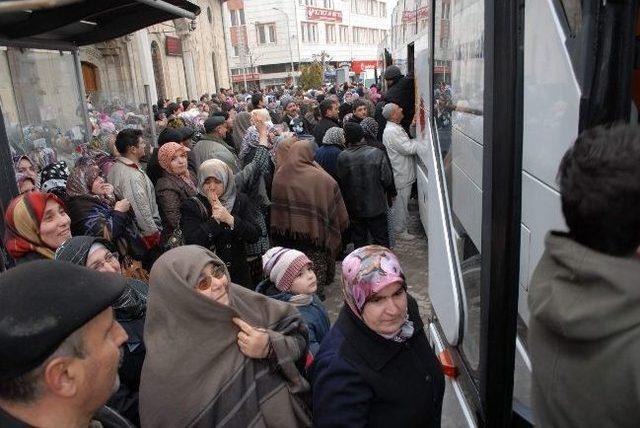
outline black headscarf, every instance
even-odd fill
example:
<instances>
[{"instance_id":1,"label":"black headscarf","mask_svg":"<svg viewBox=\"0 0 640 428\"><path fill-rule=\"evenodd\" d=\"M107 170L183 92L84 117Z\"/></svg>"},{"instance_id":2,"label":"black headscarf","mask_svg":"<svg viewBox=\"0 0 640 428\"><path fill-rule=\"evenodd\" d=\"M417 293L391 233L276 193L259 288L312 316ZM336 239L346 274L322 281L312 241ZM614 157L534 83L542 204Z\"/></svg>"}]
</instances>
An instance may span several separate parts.
<instances>
[{"instance_id":1,"label":"black headscarf","mask_svg":"<svg viewBox=\"0 0 640 428\"><path fill-rule=\"evenodd\" d=\"M148 285L141 281L127 277L127 284L122 294L112 306L116 312L117 319L120 321L131 321L142 318L146 313L148 290ZM115 252L115 249L109 241L101 238L90 236L77 236L69 239L59 247L55 254L55 260L64 261L83 266L86 266L87 259L91 248L94 244L101 244L110 251Z\"/></svg>"}]
</instances>

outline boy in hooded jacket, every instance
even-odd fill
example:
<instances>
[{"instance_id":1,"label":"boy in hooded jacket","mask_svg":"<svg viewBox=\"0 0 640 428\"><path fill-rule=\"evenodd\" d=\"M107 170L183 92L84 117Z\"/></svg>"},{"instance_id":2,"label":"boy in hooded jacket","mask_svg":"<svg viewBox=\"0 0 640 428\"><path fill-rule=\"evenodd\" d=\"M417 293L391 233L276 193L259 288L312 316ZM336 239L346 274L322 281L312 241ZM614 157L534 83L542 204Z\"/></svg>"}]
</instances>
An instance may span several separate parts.
<instances>
[{"instance_id":1,"label":"boy in hooded jacket","mask_svg":"<svg viewBox=\"0 0 640 428\"><path fill-rule=\"evenodd\" d=\"M316 276L312 268L312 262L305 254L297 250L280 247L273 247L262 256L264 273L267 278L256 287L257 292L278 300L291 303L298 308L309 331L309 351L312 358L318 350L321 342L330 329L330 321L324 306L316 294L317 284Z\"/></svg>"}]
</instances>

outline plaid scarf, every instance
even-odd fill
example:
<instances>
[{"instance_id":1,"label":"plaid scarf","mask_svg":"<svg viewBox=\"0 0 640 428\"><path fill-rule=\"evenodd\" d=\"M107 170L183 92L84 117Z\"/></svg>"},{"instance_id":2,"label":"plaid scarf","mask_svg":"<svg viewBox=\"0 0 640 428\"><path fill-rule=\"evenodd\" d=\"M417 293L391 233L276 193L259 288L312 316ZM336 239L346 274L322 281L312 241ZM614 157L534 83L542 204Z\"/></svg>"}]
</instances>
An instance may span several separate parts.
<instances>
[{"instance_id":1,"label":"plaid scarf","mask_svg":"<svg viewBox=\"0 0 640 428\"><path fill-rule=\"evenodd\" d=\"M299 141L292 144L280 161L273 180L272 191L271 220L271 234L285 238L308 241L317 247L325 249L334 257L342 247L341 234L348 228L348 214L338 185L334 179L313 161L313 149L307 141Z\"/></svg>"}]
</instances>

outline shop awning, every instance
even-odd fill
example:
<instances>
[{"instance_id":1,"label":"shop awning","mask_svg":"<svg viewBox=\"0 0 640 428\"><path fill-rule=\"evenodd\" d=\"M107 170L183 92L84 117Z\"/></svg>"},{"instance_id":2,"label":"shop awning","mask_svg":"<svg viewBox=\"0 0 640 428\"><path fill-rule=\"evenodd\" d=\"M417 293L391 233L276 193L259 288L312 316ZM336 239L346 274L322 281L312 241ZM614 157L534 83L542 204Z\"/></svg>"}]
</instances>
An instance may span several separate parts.
<instances>
[{"instance_id":1,"label":"shop awning","mask_svg":"<svg viewBox=\"0 0 640 428\"><path fill-rule=\"evenodd\" d=\"M162 8L150 5L154 1L120 0L85 0L79 2L53 8L28 11L24 10L0 14L0 39L22 43L26 45L73 45L80 46L96 43L123 36L149 26L179 17L175 12L179 9L197 15L201 12L197 5L185 0L165 0L156 3L165 3L168 7ZM169 11L171 5L175 7L173 12Z\"/></svg>"}]
</instances>

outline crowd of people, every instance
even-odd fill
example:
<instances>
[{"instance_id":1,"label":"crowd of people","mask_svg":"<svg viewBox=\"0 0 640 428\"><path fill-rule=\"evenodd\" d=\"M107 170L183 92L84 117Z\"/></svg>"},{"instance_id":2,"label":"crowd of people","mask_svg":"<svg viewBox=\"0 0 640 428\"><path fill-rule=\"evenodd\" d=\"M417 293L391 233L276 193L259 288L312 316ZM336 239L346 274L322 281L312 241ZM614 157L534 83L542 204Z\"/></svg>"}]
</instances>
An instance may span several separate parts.
<instances>
[{"instance_id":1,"label":"crowd of people","mask_svg":"<svg viewBox=\"0 0 640 428\"><path fill-rule=\"evenodd\" d=\"M88 150L71 165L54 160L42 168L26 154L14 157L19 194L6 209L4 247L9 257L8 270L0 276L0 426L87 426L94 420L105 426L265 426L269 427L370 425L439 426L444 382L436 355L428 342L415 300L407 292L406 278L393 249L397 239L415 239L406 229L408 194L415 180L411 112L383 97L375 87L345 84L305 91L285 89L240 94L227 90L195 100L160 100L152 107L159 132L156 142L147 141L143 130L127 126ZM323 302L339 262L345 305L333 327ZM391 67L387 86L406 85L411 81Z\"/></svg>"},{"instance_id":2,"label":"crowd of people","mask_svg":"<svg viewBox=\"0 0 640 428\"><path fill-rule=\"evenodd\" d=\"M236 94L227 89L195 101L161 100L152 108L159 131L157 142L145 141L142 129L122 128L105 145L84 151L71 168L48 151L37 160L25 154L14 157L18 193L5 210L4 248L10 259L0 281L0 427L179 426L280 427L439 427L445 380L398 257L392 252L397 240L416 239L407 230L407 207L415 177L416 140L412 81L392 65L385 73L387 91L346 84L307 91L288 89ZM600 426L604 420L617 427L637 424L637 297L640 135L636 127L620 125L585 131L563 157L558 176L563 212L569 232L549 232L545 242L546 250L530 282L528 347L531 352L534 411L540 426ZM451 90L442 83L437 96L436 127L450 129ZM333 326L322 301L329 286L341 287L344 303ZM339 285L332 285L340 261ZM440 149L450 151L450 140Z\"/></svg>"}]
</instances>

